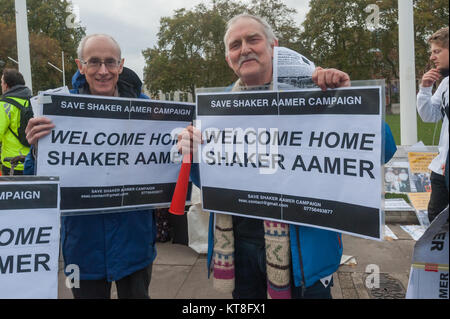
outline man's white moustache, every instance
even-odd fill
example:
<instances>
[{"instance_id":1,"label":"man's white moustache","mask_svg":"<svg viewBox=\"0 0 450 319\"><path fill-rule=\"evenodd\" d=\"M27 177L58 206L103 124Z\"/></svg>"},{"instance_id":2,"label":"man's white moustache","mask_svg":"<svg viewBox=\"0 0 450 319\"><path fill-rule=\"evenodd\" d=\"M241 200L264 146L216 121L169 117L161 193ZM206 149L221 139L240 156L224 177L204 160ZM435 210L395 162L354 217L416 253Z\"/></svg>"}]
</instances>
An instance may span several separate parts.
<instances>
[{"instance_id":1,"label":"man's white moustache","mask_svg":"<svg viewBox=\"0 0 450 319\"><path fill-rule=\"evenodd\" d=\"M240 66L245 62L251 60L257 60L255 61L259 62L258 57L256 55L252 54L253 55L244 56L246 57L241 57L239 61L239 66Z\"/></svg>"}]
</instances>

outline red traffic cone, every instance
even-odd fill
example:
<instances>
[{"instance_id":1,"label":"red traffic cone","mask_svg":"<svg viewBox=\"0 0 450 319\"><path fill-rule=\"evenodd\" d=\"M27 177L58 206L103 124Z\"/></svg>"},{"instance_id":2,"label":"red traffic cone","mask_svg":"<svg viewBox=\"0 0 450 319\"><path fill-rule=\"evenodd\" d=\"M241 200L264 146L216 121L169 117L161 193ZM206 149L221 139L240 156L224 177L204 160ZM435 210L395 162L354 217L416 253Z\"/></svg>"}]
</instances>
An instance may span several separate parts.
<instances>
[{"instance_id":1,"label":"red traffic cone","mask_svg":"<svg viewBox=\"0 0 450 319\"><path fill-rule=\"evenodd\" d=\"M183 156L183 160L178 178L174 192L169 210L170 213L177 215L183 215L184 213L187 194L189 181L190 172L192 159L192 156L188 155Z\"/></svg>"}]
</instances>

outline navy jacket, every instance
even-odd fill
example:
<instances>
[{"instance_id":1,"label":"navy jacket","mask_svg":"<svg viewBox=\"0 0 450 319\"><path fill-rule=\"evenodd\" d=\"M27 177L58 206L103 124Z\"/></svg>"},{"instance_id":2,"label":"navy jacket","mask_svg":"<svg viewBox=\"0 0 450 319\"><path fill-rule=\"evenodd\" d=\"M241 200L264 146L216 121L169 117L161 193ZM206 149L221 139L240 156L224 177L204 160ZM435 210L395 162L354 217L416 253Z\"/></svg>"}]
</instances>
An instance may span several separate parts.
<instances>
[{"instance_id":1,"label":"navy jacket","mask_svg":"<svg viewBox=\"0 0 450 319\"><path fill-rule=\"evenodd\" d=\"M118 213L112 213L77 216L67 216L61 218L61 244L65 265L75 264L79 266L81 280L93 280L106 279L110 281L118 280L148 266L156 258L156 225L153 210L143 210ZM142 83L134 72L125 68L119 78L118 87L120 97L141 98L149 98L141 93ZM89 92L84 76L77 72L72 79L72 84L74 88L70 93L77 94ZM34 175L34 161L31 151L26 160L24 174Z\"/></svg>"},{"instance_id":2,"label":"navy jacket","mask_svg":"<svg viewBox=\"0 0 450 319\"><path fill-rule=\"evenodd\" d=\"M330 276L339 268L343 250L342 239L341 233L305 226L289 225L290 233L290 243L294 284L297 287L302 286L307 287L311 286L321 279ZM384 163L387 163L393 156L397 149L392 133L388 124L384 122L383 134L384 152ZM208 250L207 265L209 274L212 262L214 242L214 218L212 212L210 216L208 242ZM199 165L194 163L192 166L190 175L193 183L199 187L201 186L199 171Z\"/></svg>"}]
</instances>

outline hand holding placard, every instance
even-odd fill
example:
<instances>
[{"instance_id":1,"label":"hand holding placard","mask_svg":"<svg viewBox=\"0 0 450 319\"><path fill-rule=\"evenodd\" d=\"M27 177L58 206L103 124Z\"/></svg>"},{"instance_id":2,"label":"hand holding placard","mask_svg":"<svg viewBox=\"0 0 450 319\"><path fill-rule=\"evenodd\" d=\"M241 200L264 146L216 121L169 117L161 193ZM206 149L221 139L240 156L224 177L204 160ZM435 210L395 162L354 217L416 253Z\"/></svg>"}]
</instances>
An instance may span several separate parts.
<instances>
[{"instance_id":1,"label":"hand holding placard","mask_svg":"<svg viewBox=\"0 0 450 319\"><path fill-rule=\"evenodd\" d=\"M169 209L169 212L176 215L183 215L184 213L186 198L188 190L189 178L191 166L192 156L190 155L184 155L183 160L178 178L175 189L172 199L171 205Z\"/></svg>"}]
</instances>

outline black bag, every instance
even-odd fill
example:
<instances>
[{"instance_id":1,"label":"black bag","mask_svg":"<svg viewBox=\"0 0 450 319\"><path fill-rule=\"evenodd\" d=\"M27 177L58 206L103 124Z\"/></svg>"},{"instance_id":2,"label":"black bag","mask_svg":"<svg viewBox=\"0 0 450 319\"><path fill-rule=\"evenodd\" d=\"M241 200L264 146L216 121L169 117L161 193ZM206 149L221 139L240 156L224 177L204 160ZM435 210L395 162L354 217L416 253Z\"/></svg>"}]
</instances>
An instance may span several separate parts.
<instances>
[{"instance_id":1,"label":"black bag","mask_svg":"<svg viewBox=\"0 0 450 319\"><path fill-rule=\"evenodd\" d=\"M13 99L7 97L3 97L0 101L10 104L16 107L20 110L20 121L18 129L18 134L16 134L12 131L10 127L8 128L11 132L19 141L23 145L27 147L31 147L30 146L26 138L25 130L27 126L29 120L34 117L33 109L28 98L27 100L26 107L22 105Z\"/></svg>"},{"instance_id":2,"label":"black bag","mask_svg":"<svg viewBox=\"0 0 450 319\"><path fill-rule=\"evenodd\" d=\"M156 241L159 242L166 242L171 240L171 226L169 220L169 214L168 209L156 209L155 211L155 215L157 228Z\"/></svg>"}]
</instances>

